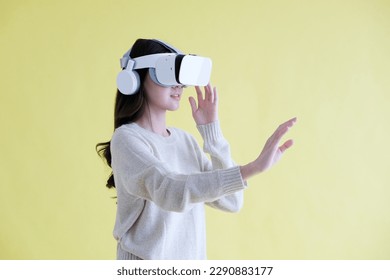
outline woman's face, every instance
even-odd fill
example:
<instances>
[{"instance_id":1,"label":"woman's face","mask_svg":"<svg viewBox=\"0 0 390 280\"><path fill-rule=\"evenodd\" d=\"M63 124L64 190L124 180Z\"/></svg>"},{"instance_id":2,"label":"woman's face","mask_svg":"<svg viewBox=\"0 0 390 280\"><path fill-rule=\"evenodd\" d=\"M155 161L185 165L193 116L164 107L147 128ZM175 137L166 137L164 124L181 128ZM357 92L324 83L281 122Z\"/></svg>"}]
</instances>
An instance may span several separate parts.
<instances>
[{"instance_id":1,"label":"woman's face","mask_svg":"<svg viewBox=\"0 0 390 280\"><path fill-rule=\"evenodd\" d=\"M172 87L164 87L154 83L148 72L144 82L144 88L147 96L149 108L151 110L175 111L179 108L181 97L184 89L180 86Z\"/></svg>"}]
</instances>

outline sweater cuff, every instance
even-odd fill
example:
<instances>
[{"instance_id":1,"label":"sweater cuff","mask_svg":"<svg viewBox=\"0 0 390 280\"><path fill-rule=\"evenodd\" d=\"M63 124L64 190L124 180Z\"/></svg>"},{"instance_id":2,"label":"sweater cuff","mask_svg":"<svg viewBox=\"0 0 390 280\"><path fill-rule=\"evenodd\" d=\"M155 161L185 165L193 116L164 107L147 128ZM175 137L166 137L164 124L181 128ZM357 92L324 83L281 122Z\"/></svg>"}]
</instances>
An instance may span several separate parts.
<instances>
[{"instance_id":1,"label":"sweater cuff","mask_svg":"<svg viewBox=\"0 0 390 280\"><path fill-rule=\"evenodd\" d=\"M238 191L243 190L246 186L242 178L240 168L239 166L236 166L231 168L220 170L219 171L219 176L220 182L224 189L225 195L234 193Z\"/></svg>"},{"instance_id":2,"label":"sweater cuff","mask_svg":"<svg viewBox=\"0 0 390 280\"><path fill-rule=\"evenodd\" d=\"M224 139L223 136L219 121L216 121L211 123L203 125L197 125L197 128L200 133L202 137L205 142L211 142L211 143L219 141L220 139Z\"/></svg>"}]
</instances>

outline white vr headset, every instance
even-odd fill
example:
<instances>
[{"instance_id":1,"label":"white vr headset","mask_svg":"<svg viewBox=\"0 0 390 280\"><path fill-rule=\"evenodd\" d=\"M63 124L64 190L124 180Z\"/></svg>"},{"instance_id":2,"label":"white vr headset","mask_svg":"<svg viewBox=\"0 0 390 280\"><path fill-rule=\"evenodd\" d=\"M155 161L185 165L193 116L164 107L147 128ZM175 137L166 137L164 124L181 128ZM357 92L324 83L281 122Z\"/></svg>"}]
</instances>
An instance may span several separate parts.
<instances>
[{"instance_id":1,"label":"white vr headset","mask_svg":"<svg viewBox=\"0 0 390 280\"><path fill-rule=\"evenodd\" d=\"M210 58L203 57L192 55L185 55L175 48L159 40L154 40L175 53L163 53L153 54L135 58L130 57L130 50L126 52L120 60L121 67L123 70L117 75L117 87L122 94L129 95L136 93L140 86L140 79L138 74L134 69L140 69L149 68L149 72L150 76L154 82L164 87L185 86L204 86L209 83L212 66L212 62Z\"/></svg>"}]
</instances>

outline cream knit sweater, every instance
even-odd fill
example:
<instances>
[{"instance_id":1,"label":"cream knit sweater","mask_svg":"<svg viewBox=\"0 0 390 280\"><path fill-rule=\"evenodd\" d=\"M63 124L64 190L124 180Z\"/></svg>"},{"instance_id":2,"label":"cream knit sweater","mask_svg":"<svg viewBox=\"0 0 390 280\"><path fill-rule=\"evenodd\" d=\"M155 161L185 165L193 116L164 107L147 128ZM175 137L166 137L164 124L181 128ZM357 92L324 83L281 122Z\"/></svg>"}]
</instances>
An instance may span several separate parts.
<instances>
[{"instance_id":1,"label":"cream knit sweater","mask_svg":"<svg viewBox=\"0 0 390 280\"><path fill-rule=\"evenodd\" d=\"M239 167L234 165L230 155L229 145L223 136L218 121L210 124L197 126L204 140L204 151L210 155L210 159L204 154L193 137L187 133L176 128L170 128L170 137L163 137L144 129L134 123L124 125L115 130L111 141L112 165L117 192L117 210L114 236L123 250L127 251L143 259L206 259L206 244L204 204L229 212L238 212L242 206L244 183L242 179Z\"/></svg>"}]
</instances>

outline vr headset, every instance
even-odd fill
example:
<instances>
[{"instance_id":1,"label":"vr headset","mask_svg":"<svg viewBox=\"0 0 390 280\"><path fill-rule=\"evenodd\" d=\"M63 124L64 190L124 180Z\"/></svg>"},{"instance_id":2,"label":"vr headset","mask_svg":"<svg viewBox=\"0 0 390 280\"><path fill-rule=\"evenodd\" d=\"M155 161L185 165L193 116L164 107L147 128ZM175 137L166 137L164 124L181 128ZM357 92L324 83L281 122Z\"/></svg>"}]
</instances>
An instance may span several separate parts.
<instances>
[{"instance_id":1,"label":"vr headset","mask_svg":"<svg viewBox=\"0 0 390 280\"><path fill-rule=\"evenodd\" d=\"M129 95L136 93L140 86L140 79L138 73L133 70L140 69L149 68L149 72L150 76L154 82L161 86L167 87L182 86L204 86L208 84L210 78L212 66L212 62L210 58L202 57L194 55L186 55L182 53L177 49L159 40L153 40L164 46L173 53L163 53L153 54L135 58L131 58L130 55L131 49L126 52L120 60L121 67L123 70L117 75L117 87L122 94Z\"/></svg>"}]
</instances>

